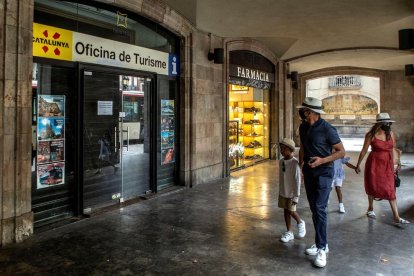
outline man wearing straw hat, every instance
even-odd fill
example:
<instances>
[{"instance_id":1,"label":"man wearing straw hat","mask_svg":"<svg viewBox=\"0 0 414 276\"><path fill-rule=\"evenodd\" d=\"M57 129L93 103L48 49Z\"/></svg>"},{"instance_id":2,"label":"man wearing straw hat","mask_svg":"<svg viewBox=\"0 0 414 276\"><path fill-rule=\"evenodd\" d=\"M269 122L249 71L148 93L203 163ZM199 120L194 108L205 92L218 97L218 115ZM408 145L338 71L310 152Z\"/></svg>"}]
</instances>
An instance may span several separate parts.
<instances>
[{"instance_id":1,"label":"man wearing straw hat","mask_svg":"<svg viewBox=\"0 0 414 276\"><path fill-rule=\"evenodd\" d=\"M312 214L312 217L315 230L315 243L304 252L309 255L317 255L313 265L319 267L326 267L326 254L329 250L327 240L327 216L326 209L334 175L333 161L345 157L345 151L336 129L319 116L324 113L322 107L322 101L312 97L306 97L301 106L297 106L302 122L299 129L300 139L301 142L299 156L299 161L302 167L306 192ZM336 150L332 154L332 149Z\"/></svg>"}]
</instances>

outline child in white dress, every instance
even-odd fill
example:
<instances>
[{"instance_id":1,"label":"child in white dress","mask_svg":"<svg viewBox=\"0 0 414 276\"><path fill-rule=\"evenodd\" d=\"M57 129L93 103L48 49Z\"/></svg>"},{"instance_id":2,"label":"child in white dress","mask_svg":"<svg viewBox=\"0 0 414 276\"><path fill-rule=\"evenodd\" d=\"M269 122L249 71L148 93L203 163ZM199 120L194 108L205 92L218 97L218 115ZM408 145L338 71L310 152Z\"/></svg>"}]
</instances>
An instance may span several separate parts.
<instances>
[{"instance_id":1,"label":"child in white dress","mask_svg":"<svg viewBox=\"0 0 414 276\"><path fill-rule=\"evenodd\" d=\"M332 187L336 187L335 188L337 194L339 205L339 213L345 213L345 210L343 202L343 198L341 189L343 182L345 179L345 172L343 166L344 164L350 168L355 170L355 166L349 163L350 158L348 157L343 157L345 158L338 159L334 161L334 170L335 172L333 180Z\"/></svg>"}]
</instances>

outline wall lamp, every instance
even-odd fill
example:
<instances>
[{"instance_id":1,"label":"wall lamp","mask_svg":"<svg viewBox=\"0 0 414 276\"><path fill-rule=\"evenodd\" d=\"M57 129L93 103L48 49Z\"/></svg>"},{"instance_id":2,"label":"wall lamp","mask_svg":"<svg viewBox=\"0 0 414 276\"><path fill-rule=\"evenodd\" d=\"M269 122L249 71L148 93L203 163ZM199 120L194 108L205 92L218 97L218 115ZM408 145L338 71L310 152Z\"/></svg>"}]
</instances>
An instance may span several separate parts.
<instances>
[{"instance_id":1,"label":"wall lamp","mask_svg":"<svg viewBox=\"0 0 414 276\"><path fill-rule=\"evenodd\" d=\"M224 49L222 48L215 48L214 51L214 53L209 52L208 55L208 60L214 60L214 63L217 64L223 64L224 62Z\"/></svg>"},{"instance_id":2,"label":"wall lamp","mask_svg":"<svg viewBox=\"0 0 414 276\"><path fill-rule=\"evenodd\" d=\"M406 64L405 67L405 76L413 76L414 74L414 65L412 64Z\"/></svg>"},{"instance_id":3,"label":"wall lamp","mask_svg":"<svg viewBox=\"0 0 414 276\"><path fill-rule=\"evenodd\" d=\"M408 79L413 87L414 85L414 65L412 64L406 64L405 67L405 76L409 78Z\"/></svg>"},{"instance_id":4,"label":"wall lamp","mask_svg":"<svg viewBox=\"0 0 414 276\"><path fill-rule=\"evenodd\" d=\"M217 64L223 64L224 62L224 49L222 48L215 48L213 53L212 51L211 53L211 33L208 34L210 42L208 57L207 55L207 57L209 61L214 60L214 63Z\"/></svg>"},{"instance_id":5,"label":"wall lamp","mask_svg":"<svg viewBox=\"0 0 414 276\"><path fill-rule=\"evenodd\" d=\"M292 71L292 72L287 74L287 79L291 79L292 85L292 86L294 89L298 89L298 81L299 83L298 72L296 71Z\"/></svg>"},{"instance_id":6,"label":"wall lamp","mask_svg":"<svg viewBox=\"0 0 414 276\"><path fill-rule=\"evenodd\" d=\"M414 50L414 29L401 29L403 30L399 30L399 49L402 50Z\"/></svg>"}]
</instances>

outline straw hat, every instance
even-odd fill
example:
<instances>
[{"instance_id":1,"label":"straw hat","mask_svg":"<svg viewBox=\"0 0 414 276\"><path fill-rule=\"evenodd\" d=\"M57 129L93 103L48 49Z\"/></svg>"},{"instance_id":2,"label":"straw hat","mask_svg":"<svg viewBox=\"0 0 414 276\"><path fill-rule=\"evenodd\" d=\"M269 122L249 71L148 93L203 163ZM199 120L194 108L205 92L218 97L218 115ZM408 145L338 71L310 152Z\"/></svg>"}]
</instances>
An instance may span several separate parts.
<instances>
[{"instance_id":1,"label":"straw hat","mask_svg":"<svg viewBox=\"0 0 414 276\"><path fill-rule=\"evenodd\" d=\"M325 113L322 109L322 101L318 99L311 97L306 97L303 102L302 105L295 107L298 109L304 108L309 109L316 113L321 114L325 114Z\"/></svg>"},{"instance_id":2,"label":"straw hat","mask_svg":"<svg viewBox=\"0 0 414 276\"><path fill-rule=\"evenodd\" d=\"M292 139L286 138L285 138L278 144L283 145L284 145L288 147L293 151L295 151L295 143Z\"/></svg>"},{"instance_id":3,"label":"straw hat","mask_svg":"<svg viewBox=\"0 0 414 276\"><path fill-rule=\"evenodd\" d=\"M378 115L377 113L376 119L376 123L386 123L390 122L392 123L396 121L392 120L391 121L390 115L387 113L379 113Z\"/></svg>"}]
</instances>

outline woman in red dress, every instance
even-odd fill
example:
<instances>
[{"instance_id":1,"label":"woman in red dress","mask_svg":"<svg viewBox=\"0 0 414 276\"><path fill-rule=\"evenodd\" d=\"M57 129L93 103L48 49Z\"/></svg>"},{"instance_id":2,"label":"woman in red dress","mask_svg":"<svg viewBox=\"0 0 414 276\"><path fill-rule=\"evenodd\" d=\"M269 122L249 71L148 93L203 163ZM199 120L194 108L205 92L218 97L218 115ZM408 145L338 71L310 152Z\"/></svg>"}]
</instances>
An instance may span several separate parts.
<instances>
[{"instance_id":1,"label":"woman in red dress","mask_svg":"<svg viewBox=\"0 0 414 276\"><path fill-rule=\"evenodd\" d=\"M368 205L367 216L371 218L377 218L373 210L373 199L385 199L389 201L393 214L395 223L402 224L408 224L409 222L399 216L396 201L396 194L394 180L395 174L394 169L393 150L396 144L393 132L391 130L391 124L396 121L391 120L388 113L381 113L377 115L376 122L369 132L366 134L363 147L361 151L355 171L359 174L360 170L360 165L366 154L370 145L372 150L367 159L365 166L364 181L366 194L368 195ZM400 163L398 163L397 171L400 171Z\"/></svg>"}]
</instances>

